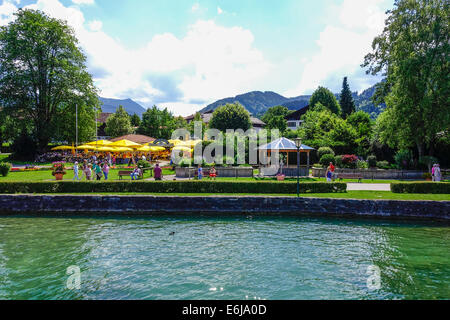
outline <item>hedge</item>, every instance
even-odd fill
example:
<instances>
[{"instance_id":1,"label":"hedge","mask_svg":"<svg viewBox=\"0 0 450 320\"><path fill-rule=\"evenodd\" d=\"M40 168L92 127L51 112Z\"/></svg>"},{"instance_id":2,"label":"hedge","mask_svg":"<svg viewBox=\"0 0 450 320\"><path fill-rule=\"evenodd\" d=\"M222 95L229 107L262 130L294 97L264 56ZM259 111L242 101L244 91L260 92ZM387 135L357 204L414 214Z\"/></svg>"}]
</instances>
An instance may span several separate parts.
<instances>
[{"instance_id":1,"label":"hedge","mask_svg":"<svg viewBox=\"0 0 450 320\"><path fill-rule=\"evenodd\" d=\"M402 193L425 194L450 194L450 183L442 182L414 182L410 183L391 183L391 191L394 193Z\"/></svg>"},{"instance_id":2,"label":"hedge","mask_svg":"<svg viewBox=\"0 0 450 320\"><path fill-rule=\"evenodd\" d=\"M154 182L124 181L122 182L4 182L0 183L0 194L10 194L23 193L32 194L36 193L40 194L55 193L164 193L234 193L238 194L242 193L265 194L296 194L298 185L294 182L219 182L213 181L209 182L203 181L164 181ZM344 183L335 183L313 182L311 183L301 183L300 186L301 193L341 193L346 192L348 186Z\"/></svg>"}]
</instances>

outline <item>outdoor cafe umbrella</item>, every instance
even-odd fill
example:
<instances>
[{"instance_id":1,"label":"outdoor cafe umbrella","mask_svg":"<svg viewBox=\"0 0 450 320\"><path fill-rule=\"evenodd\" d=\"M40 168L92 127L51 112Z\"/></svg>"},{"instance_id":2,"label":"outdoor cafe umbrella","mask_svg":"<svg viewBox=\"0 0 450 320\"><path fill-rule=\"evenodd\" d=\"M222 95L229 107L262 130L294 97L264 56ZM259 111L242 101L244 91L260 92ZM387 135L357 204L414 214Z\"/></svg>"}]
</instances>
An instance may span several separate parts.
<instances>
[{"instance_id":1,"label":"outdoor cafe umbrella","mask_svg":"<svg viewBox=\"0 0 450 320\"><path fill-rule=\"evenodd\" d=\"M133 150L134 149L123 147L111 147L112 151L110 152L117 152L121 153L126 152L132 152Z\"/></svg>"},{"instance_id":2,"label":"outdoor cafe umbrella","mask_svg":"<svg viewBox=\"0 0 450 320\"><path fill-rule=\"evenodd\" d=\"M107 140L98 140L100 141L95 141L88 143L87 144L87 145L104 146L108 146L112 144L113 144L113 143Z\"/></svg>"},{"instance_id":3,"label":"outdoor cafe umbrella","mask_svg":"<svg viewBox=\"0 0 450 320\"><path fill-rule=\"evenodd\" d=\"M90 150L92 151L98 149L94 146L90 145L81 145L83 146L79 146L75 149L82 150Z\"/></svg>"},{"instance_id":4,"label":"outdoor cafe umbrella","mask_svg":"<svg viewBox=\"0 0 450 320\"><path fill-rule=\"evenodd\" d=\"M120 140L109 145L107 146L111 147L115 147L128 148L137 149L143 146L141 145L136 143L129 140L123 139L125 140Z\"/></svg>"},{"instance_id":5,"label":"outdoor cafe umbrella","mask_svg":"<svg viewBox=\"0 0 450 320\"><path fill-rule=\"evenodd\" d=\"M192 149L192 148L184 146L178 146L174 148L173 151L177 152L186 151L190 152Z\"/></svg>"}]
</instances>

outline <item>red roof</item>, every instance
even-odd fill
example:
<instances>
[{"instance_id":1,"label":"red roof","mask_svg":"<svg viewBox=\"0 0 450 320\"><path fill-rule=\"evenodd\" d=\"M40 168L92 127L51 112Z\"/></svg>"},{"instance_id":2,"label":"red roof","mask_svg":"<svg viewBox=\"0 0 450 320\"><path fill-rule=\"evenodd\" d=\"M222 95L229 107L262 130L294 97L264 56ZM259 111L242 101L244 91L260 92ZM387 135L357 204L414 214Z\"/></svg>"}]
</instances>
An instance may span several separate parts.
<instances>
[{"instance_id":1,"label":"red roof","mask_svg":"<svg viewBox=\"0 0 450 320\"><path fill-rule=\"evenodd\" d=\"M113 139L109 139L109 141L114 142L122 140L126 140L125 139L139 144L143 144L152 142L156 140L155 138L149 137L144 135L140 135L130 134L131 135L127 135L120 137L118 137Z\"/></svg>"}]
</instances>

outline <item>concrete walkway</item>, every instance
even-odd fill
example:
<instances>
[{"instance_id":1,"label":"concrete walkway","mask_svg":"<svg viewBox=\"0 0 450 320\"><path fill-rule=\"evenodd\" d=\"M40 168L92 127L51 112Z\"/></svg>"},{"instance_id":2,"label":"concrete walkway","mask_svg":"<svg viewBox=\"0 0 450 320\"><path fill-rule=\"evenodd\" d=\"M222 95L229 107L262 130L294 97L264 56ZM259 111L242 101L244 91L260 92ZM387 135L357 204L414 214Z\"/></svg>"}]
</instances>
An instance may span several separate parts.
<instances>
[{"instance_id":1,"label":"concrete walkway","mask_svg":"<svg viewBox=\"0 0 450 320\"><path fill-rule=\"evenodd\" d=\"M377 184L359 183L348 183L347 186L347 190L350 191L391 191L390 186L390 184Z\"/></svg>"}]
</instances>

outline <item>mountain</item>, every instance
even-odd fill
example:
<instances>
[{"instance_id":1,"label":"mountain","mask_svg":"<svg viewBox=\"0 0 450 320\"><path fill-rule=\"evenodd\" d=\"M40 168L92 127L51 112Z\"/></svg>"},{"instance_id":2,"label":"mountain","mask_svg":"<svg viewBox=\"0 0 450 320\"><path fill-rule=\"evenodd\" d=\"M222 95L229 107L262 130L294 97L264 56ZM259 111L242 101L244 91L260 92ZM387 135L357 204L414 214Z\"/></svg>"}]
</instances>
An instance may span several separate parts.
<instances>
[{"instance_id":1,"label":"mountain","mask_svg":"<svg viewBox=\"0 0 450 320\"><path fill-rule=\"evenodd\" d=\"M127 112L131 115L135 114L135 113L141 117L146 110L146 109L139 104L134 101L130 99L123 100L98 97L101 102L102 106L101 105L102 111L102 112L107 113L115 113L120 105L122 105Z\"/></svg>"},{"instance_id":2,"label":"mountain","mask_svg":"<svg viewBox=\"0 0 450 320\"><path fill-rule=\"evenodd\" d=\"M265 92L255 91L233 97L222 99L209 105L199 112L202 113L213 110L228 103L233 103L238 102L244 106L253 116L261 117L271 107L281 105L286 107L290 110L298 110L306 107L309 103L311 95L305 95L291 98L287 98L274 92L269 91ZM371 99L375 92L375 85L359 95L355 92L353 96L357 110L362 110L370 114L373 119L376 119L380 113L384 110L385 106L376 107L371 100ZM339 99L339 94L336 94L337 99Z\"/></svg>"}]
</instances>

